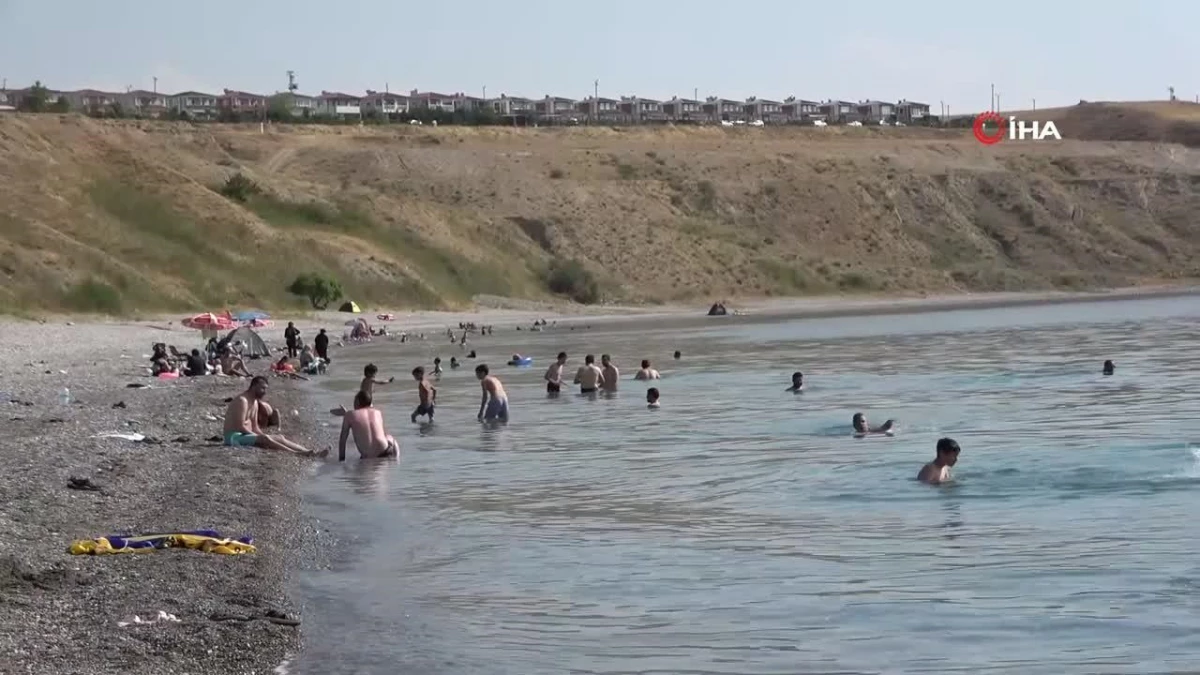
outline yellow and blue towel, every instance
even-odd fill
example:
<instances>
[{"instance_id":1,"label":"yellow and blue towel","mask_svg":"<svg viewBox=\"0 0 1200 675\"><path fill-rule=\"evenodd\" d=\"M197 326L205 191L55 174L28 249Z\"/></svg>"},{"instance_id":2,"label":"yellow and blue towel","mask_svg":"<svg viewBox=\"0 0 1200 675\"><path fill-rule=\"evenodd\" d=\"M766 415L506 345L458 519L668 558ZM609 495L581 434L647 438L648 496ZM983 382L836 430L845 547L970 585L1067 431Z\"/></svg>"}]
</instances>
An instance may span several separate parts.
<instances>
[{"instance_id":1,"label":"yellow and blue towel","mask_svg":"<svg viewBox=\"0 0 1200 675\"><path fill-rule=\"evenodd\" d=\"M197 530L193 531L136 535L113 535L92 539L76 540L69 545L68 552L72 555L102 555L124 553L140 553L169 548L184 548L225 555L233 555L256 552L252 537L228 538L213 530Z\"/></svg>"}]
</instances>

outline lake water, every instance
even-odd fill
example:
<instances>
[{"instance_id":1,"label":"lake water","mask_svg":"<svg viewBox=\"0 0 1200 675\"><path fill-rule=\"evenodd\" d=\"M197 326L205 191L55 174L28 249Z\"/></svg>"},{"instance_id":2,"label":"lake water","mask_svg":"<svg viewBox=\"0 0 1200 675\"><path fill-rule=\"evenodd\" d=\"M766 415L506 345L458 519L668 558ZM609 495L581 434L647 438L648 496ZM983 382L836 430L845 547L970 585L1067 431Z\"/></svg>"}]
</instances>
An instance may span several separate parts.
<instances>
[{"instance_id":1,"label":"lake water","mask_svg":"<svg viewBox=\"0 0 1200 675\"><path fill-rule=\"evenodd\" d=\"M304 491L308 510L347 541L333 568L300 579L308 649L291 668L302 673L502 674L1007 672L1022 673L1164 672L1200 667L1200 518L1196 339L1200 332L1199 299L1184 298L834 319L704 318L532 333L508 329L470 343L482 356L440 379L437 424L425 430L408 422L416 397L410 368L463 353L434 335L427 342L377 344L336 353L338 373L325 382L347 406L363 363L370 359L398 381L375 398L403 449L400 463L347 462L324 465ZM586 353L612 353L625 378L616 399L584 400L572 392L547 401L541 373L560 348L570 354L569 374ZM512 421L505 429L485 430L475 420L481 390L471 371L482 360L502 377L510 394ZM940 437L949 435L963 447L952 486L930 487L913 480ZM661 370L662 409L646 410L645 384L629 380L643 357ZM898 435L855 440L848 425L855 410L876 422L899 419ZM793 370L803 370L808 389L800 396L784 392ZM535 356L534 368L501 365L513 351ZM1116 376L1100 376L1105 358L1116 361Z\"/></svg>"}]
</instances>

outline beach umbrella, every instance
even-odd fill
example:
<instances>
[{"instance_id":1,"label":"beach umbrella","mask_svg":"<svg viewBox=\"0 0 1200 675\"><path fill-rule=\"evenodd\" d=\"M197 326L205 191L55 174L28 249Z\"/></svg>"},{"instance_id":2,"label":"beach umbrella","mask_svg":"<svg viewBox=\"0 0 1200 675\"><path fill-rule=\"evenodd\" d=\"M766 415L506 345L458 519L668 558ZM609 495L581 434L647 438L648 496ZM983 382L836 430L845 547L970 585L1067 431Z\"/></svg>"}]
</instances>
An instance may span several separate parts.
<instances>
[{"instance_id":1,"label":"beach umbrella","mask_svg":"<svg viewBox=\"0 0 1200 675\"><path fill-rule=\"evenodd\" d=\"M270 315L264 311L258 310L248 310L239 312L232 317L239 322L244 322L265 321L270 319Z\"/></svg>"},{"instance_id":2,"label":"beach umbrella","mask_svg":"<svg viewBox=\"0 0 1200 675\"><path fill-rule=\"evenodd\" d=\"M234 323L229 317L216 315L212 313L203 313L185 319L180 323L187 327L204 331L222 330L226 330L234 328Z\"/></svg>"}]
</instances>

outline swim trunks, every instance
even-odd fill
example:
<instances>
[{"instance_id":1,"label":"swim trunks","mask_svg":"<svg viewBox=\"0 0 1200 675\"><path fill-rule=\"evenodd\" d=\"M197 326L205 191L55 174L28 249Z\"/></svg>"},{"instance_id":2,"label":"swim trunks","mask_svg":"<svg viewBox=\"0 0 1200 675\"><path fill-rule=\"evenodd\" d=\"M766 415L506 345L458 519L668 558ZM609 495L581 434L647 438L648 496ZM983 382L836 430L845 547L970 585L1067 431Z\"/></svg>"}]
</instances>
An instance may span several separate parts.
<instances>
[{"instance_id":1,"label":"swim trunks","mask_svg":"<svg viewBox=\"0 0 1200 675\"><path fill-rule=\"evenodd\" d=\"M257 442L257 434L249 433L238 431L233 431L225 434L224 439L225 446L240 447L244 447L255 446Z\"/></svg>"},{"instance_id":2,"label":"swim trunks","mask_svg":"<svg viewBox=\"0 0 1200 675\"><path fill-rule=\"evenodd\" d=\"M597 389L593 387L594 388L585 388L581 387L580 393L583 394L589 394L596 393Z\"/></svg>"},{"instance_id":3,"label":"swim trunks","mask_svg":"<svg viewBox=\"0 0 1200 675\"><path fill-rule=\"evenodd\" d=\"M387 445L383 452L378 457L397 457L398 455L399 449L397 441L393 438L389 436Z\"/></svg>"},{"instance_id":4,"label":"swim trunks","mask_svg":"<svg viewBox=\"0 0 1200 675\"><path fill-rule=\"evenodd\" d=\"M489 421L497 420L504 421L508 421L508 404L507 399L501 399L491 398L488 402L485 410L483 419Z\"/></svg>"},{"instance_id":5,"label":"swim trunks","mask_svg":"<svg viewBox=\"0 0 1200 675\"><path fill-rule=\"evenodd\" d=\"M413 413L413 417L426 415L432 418L434 414L434 404L432 403L420 404Z\"/></svg>"},{"instance_id":6,"label":"swim trunks","mask_svg":"<svg viewBox=\"0 0 1200 675\"><path fill-rule=\"evenodd\" d=\"M547 386L546 389L548 393L559 393L561 390L561 386L557 383L551 382L547 382Z\"/></svg>"}]
</instances>

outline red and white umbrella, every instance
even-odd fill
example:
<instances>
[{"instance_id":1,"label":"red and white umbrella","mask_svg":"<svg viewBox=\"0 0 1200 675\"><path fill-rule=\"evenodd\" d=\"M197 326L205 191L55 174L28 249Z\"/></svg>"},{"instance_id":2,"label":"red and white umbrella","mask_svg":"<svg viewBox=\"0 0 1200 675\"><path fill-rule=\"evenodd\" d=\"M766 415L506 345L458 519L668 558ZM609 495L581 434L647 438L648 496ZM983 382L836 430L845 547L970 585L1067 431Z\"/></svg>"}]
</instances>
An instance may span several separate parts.
<instances>
[{"instance_id":1,"label":"red and white umbrella","mask_svg":"<svg viewBox=\"0 0 1200 675\"><path fill-rule=\"evenodd\" d=\"M216 315L212 313L203 313L184 319L181 324L189 328L201 330L229 330L235 327L235 324L229 317Z\"/></svg>"}]
</instances>

